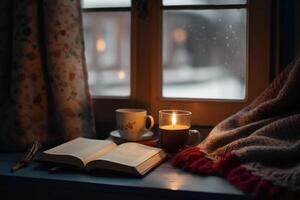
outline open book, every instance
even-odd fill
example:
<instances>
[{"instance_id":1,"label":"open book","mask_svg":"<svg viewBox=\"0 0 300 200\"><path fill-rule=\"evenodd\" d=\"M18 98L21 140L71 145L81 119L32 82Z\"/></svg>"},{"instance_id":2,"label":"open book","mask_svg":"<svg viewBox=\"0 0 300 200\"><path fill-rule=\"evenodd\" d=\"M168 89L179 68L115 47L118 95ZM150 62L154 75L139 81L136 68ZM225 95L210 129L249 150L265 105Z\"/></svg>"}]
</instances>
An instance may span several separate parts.
<instances>
[{"instance_id":1,"label":"open book","mask_svg":"<svg viewBox=\"0 0 300 200\"><path fill-rule=\"evenodd\" d=\"M43 152L40 156L38 160L67 165L76 167L80 169L92 170L95 169L105 169L134 174L139 175L143 175L160 163L166 156L165 152L162 149L148 146L136 143L124 143L118 146L113 142L106 140L89 139L80 137Z\"/></svg>"}]
</instances>

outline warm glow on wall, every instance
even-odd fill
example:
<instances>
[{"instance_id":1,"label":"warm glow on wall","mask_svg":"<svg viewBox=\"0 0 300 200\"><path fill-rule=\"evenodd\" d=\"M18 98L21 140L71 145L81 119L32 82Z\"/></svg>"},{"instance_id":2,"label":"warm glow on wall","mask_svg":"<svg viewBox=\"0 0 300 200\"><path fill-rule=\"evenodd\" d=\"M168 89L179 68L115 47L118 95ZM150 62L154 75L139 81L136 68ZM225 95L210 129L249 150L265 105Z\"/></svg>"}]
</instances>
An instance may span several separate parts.
<instances>
[{"instance_id":1,"label":"warm glow on wall","mask_svg":"<svg viewBox=\"0 0 300 200\"><path fill-rule=\"evenodd\" d=\"M96 43L96 48L97 52L101 52L100 53L105 51L106 49L106 40L105 42L104 38L100 37L100 39L99 37Z\"/></svg>"},{"instance_id":2,"label":"warm glow on wall","mask_svg":"<svg viewBox=\"0 0 300 200\"><path fill-rule=\"evenodd\" d=\"M185 30L181 28L176 28L173 32L172 36L173 36L174 41L178 43L182 43L186 41L187 37L187 34Z\"/></svg>"}]
</instances>

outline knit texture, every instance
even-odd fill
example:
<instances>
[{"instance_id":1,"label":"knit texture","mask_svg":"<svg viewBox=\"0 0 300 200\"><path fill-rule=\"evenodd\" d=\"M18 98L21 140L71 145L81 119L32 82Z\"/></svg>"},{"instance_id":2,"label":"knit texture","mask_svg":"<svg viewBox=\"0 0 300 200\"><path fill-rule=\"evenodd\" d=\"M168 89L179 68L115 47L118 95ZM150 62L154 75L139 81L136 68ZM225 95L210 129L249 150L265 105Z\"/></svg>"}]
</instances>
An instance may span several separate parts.
<instances>
[{"instance_id":1,"label":"knit texture","mask_svg":"<svg viewBox=\"0 0 300 200\"><path fill-rule=\"evenodd\" d=\"M202 174L213 175L217 174L226 178L237 187L246 192L253 193L260 197L271 199L297 199L300 188L300 60L296 60L283 71L268 87L264 92L260 95L249 105L237 113L223 121L215 127L204 141L196 147L186 149L178 153L173 160L174 165L196 173Z\"/></svg>"}]
</instances>

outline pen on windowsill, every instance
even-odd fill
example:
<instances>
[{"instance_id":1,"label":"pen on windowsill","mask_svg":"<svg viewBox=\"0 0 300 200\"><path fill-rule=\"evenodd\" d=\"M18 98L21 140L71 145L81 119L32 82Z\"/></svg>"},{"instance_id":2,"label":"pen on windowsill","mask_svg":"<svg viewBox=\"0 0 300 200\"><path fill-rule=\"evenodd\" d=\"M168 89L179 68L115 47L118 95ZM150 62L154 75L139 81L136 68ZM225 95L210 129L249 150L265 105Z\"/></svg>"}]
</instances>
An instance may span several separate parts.
<instances>
[{"instance_id":1,"label":"pen on windowsill","mask_svg":"<svg viewBox=\"0 0 300 200\"><path fill-rule=\"evenodd\" d=\"M38 151L41 147L41 144L37 141L35 141L29 150L26 154L23 159L15 163L11 168L11 172L14 172L20 169L26 167L31 161L32 163L32 161L36 155Z\"/></svg>"}]
</instances>

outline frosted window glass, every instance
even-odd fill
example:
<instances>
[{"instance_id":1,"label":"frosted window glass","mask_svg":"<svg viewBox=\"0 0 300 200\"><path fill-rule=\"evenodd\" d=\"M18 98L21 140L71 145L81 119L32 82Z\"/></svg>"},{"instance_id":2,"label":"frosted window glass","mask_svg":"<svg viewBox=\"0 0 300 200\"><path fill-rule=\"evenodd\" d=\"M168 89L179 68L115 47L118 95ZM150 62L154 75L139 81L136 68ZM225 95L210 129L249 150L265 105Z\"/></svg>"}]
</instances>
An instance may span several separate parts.
<instances>
[{"instance_id":1,"label":"frosted window glass","mask_svg":"<svg viewBox=\"0 0 300 200\"><path fill-rule=\"evenodd\" d=\"M164 11L163 18L163 97L186 98L223 99L235 99L239 100L245 98L246 76L246 9L227 9L225 10L192 10L170 11Z\"/></svg>"},{"instance_id":2,"label":"frosted window glass","mask_svg":"<svg viewBox=\"0 0 300 200\"><path fill-rule=\"evenodd\" d=\"M91 94L95 96L130 96L130 47L130 20L131 16L130 12L98 12L94 13L88 12L90 13L83 13L84 38L85 40L85 53L88 70L88 80Z\"/></svg>"}]
</instances>

